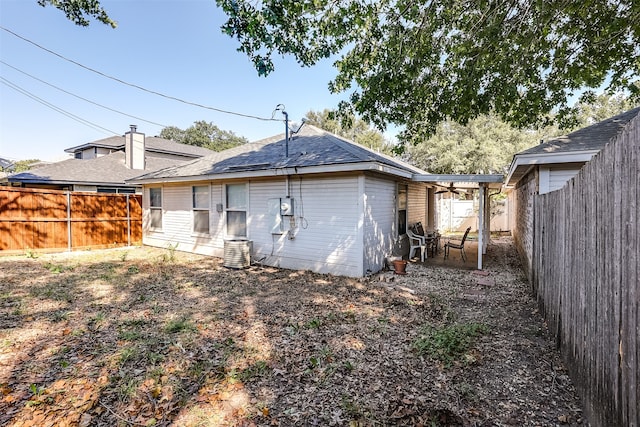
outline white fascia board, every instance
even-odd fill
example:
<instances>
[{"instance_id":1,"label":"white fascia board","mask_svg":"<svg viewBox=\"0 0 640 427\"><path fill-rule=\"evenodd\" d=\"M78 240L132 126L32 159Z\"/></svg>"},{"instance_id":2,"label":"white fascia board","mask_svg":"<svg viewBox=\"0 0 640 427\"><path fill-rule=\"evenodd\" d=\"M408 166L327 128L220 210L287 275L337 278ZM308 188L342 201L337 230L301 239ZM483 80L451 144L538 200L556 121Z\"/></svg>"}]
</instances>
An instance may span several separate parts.
<instances>
[{"instance_id":1,"label":"white fascia board","mask_svg":"<svg viewBox=\"0 0 640 427\"><path fill-rule=\"evenodd\" d=\"M586 150L584 151L580 151L557 153L518 154L515 155L511 165L505 182L510 185L512 176L519 167L530 167L536 165L550 164L573 163L586 162L590 161L592 157L601 150Z\"/></svg>"},{"instance_id":2,"label":"white fascia board","mask_svg":"<svg viewBox=\"0 0 640 427\"><path fill-rule=\"evenodd\" d=\"M365 171L372 171L397 176L402 178L411 179L413 175L412 172L375 162L367 162L363 163L343 164L323 166L273 168L265 170L234 172L216 174L161 178L136 179L126 180L127 183L134 184L145 184L170 183L238 179L307 174L331 173L342 172Z\"/></svg>"},{"instance_id":3,"label":"white fascia board","mask_svg":"<svg viewBox=\"0 0 640 427\"><path fill-rule=\"evenodd\" d=\"M499 174L414 174L412 180L418 182L429 182L433 183L444 182L491 183L502 183L505 175Z\"/></svg>"}]
</instances>

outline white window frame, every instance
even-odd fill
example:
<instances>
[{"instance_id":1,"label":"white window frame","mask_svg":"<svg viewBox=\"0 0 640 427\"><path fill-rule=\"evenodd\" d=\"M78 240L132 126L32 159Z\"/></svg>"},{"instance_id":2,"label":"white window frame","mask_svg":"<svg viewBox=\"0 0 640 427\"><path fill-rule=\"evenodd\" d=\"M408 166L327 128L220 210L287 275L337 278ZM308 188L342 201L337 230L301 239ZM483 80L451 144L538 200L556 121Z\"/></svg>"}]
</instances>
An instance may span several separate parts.
<instances>
[{"instance_id":1,"label":"white window frame","mask_svg":"<svg viewBox=\"0 0 640 427\"><path fill-rule=\"evenodd\" d=\"M210 213L211 198L210 193L210 185L195 185L191 187L192 203L192 233L195 235L209 235L211 226L210 221L211 216ZM206 211L206 230L196 230L196 216ZM196 197L197 193L204 194L201 198ZM198 191L195 189L204 189L207 191Z\"/></svg>"},{"instance_id":2,"label":"white window frame","mask_svg":"<svg viewBox=\"0 0 640 427\"><path fill-rule=\"evenodd\" d=\"M247 183L231 183L225 185L225 212L226 216L225 221L225 235L230 238L248 238L248 224L247 220L248 208L248 197L249 189ZM231 232L229 226L230 217L234 216L235 213L244 213L244 234ZM244 186L244 201L238 205L232 203L231 207L229 198L230 194L229 187L239 187Z\"/></svg>"},{"instance_id":3,"label":"white window frame","mask_svg":"<svg viewBox=\"0 0 640 427\"><path fill-rule=\"evenodd\" d=\"M163 222L164 218L163 211L163 200L164 196L162 187L149 187L149 229L153 231L163 231ZM152 190L160 190L160 206L153 206ZM153 225L153 220L154 212L160 212L160 226L158 227Z\"/></svg>"}]
</instances>

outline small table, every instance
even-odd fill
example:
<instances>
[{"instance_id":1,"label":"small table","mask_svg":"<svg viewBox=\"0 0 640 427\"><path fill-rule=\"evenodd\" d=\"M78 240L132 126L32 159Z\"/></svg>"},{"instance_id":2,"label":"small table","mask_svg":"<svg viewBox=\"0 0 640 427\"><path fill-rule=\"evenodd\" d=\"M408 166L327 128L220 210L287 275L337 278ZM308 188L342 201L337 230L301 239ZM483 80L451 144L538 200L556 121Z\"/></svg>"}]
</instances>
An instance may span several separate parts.
<instances>
[{"instance_id":1,"label":"small table","mask_svg":"<svg viewBox=\"0 0 640 427\"><path fill-rule=\"evenodd\" d=\"M427 248L431 248L431 257L434 257L434 254L438 253L440 249L440 234L437 232L428 232L425 237Z\"/></svg>"}]
</instances>

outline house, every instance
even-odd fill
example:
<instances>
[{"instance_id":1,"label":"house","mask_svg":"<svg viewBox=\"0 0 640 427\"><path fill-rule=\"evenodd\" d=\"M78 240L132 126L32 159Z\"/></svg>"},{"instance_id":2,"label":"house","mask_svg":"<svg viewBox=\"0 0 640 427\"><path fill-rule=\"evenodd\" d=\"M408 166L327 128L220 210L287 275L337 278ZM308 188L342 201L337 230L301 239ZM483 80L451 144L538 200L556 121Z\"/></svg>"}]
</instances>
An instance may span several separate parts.
<instances>
[{"instance_id":1,"label":"house","mask_svg":"<svg viewBox=\"0 0 640 427\"><path fill-rule=\"evenodd\" d=\"M25 172L9 175L7 179L10 185L31 188L43 188L63 190L116 193L133 193L141 191L141 187L124 182L147 171L153 171L190 161L213 153L213 151L200 147L183 144L157 137L147 137L132 126L130 131L123 136L115 136L69 148L64 151L74 155L73 159L53 163Z\"/></svg>"},{"instance_id":2,"label":"house","mask_svg":"<svg viewBox=\"0 0 640 427\"><path fill-rule=\"evenodd\" d=\"M513 159L505 183L509 193L509 201L515 212L512 218L511 230L518 250L525 261L525 266L530 270L533 251L534 215L534 196L560 189L579 172L582 167L611 141L620 135L632 120L640 114L640 106L605 120L583 128L564 136L545 142L516 154Z\"/></svg>"},{"instance_id":3,"label":"house","mask_svg":"<svg viewBox=\"0 0 640 427\"><path fill-rule=\"evenodd\" d=\"M596 154L613 138L619 134L630 121L640 113L639 107L558 138L545 142L516 154L510 166L505 185L510 187L514 187L530 179L535 179L538 194L542 194L559 189L570 179L576 175L584 164Z\"/></svg>"},{"instance_id":4,"label":"house","mask_svg":"<svg viewBox=\"0 0 640 427\"><path fill-rule=\"evenodd\" d=\"M164 247L226 258L225 250L238 242L245 244L253 259L267 265L358 277L383 269L387 256L408 253L406 227L418 221L426 225L433 224L433 211L429 214L429 204L433 206L435 186L413 180L413 176L426 175L424 171L398 160L376 152L308 124L288 140L281 135L236 147L184 164L145 174L127 182L143 186L143 244Z\"/></svg>"}]
</instances>

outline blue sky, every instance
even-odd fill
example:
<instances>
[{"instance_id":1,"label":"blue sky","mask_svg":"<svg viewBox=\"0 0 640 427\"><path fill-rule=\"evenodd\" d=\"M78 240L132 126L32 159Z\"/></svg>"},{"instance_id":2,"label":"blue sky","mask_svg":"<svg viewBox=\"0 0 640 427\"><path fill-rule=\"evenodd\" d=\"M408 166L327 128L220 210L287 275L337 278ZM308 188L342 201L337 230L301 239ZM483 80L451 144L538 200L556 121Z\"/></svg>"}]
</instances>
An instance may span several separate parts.
<instances>
[{"instance_id":1,"label":"blue sky","mask_svg":"<svg viewBox=\"0 0 640 427\"><path fill-rule=\"evenodd\" d=\"M95 21L88 27L80 27L67 20L62 12L52 7L41 8L35 0L0 0L0 25L5 28L43 47L92 69L153 91L212 107L260 117L271 117L276 104L284 104L291 120L299 120L308 111L334 107L349 94L330 95L327 84L336 74L331 61L325 61L312 68L302 68L290 58L277 59L275 72L267 77L259 77L246 56L236 51L237 43L219 30L226 17L216 6L214 0L102 0L102 4L119 26L115 29ZM0 138L0 158L58 160L65 157L63 149L128 131L130 124L137 124L138 130L149 136L157 135L165 125L187 128L197 120L205 120L253 140L284 132L283 123L242 118L188 105L151 94L114 81L75 65L0 29L0 59L8 65L0 63ZM57 108L109 130L95 129L66 116L14 89L25 91ZM60 91L51 85L110 108L158 124L152 124L107 110Z\"/></svg>"}]
</instances>

